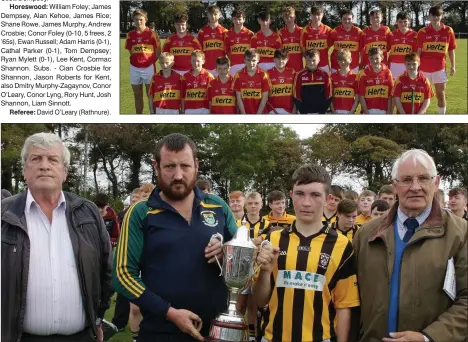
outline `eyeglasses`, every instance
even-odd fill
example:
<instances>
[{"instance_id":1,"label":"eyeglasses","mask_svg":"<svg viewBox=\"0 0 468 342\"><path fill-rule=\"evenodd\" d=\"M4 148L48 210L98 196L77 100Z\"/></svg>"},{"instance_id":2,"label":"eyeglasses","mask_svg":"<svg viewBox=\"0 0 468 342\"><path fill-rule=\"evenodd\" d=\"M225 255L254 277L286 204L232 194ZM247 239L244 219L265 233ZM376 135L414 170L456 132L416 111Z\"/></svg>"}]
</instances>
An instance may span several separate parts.
<instances>
[{"instance_id":1,"label":"eyeglasses","mask_svg":"<svg viewBox=\"0 0 468 342\"><path fill-rule=\"evenodd\" d=\"M394 179L394 181L398 183L400 185L405 187L409 187L413 185L413 180L416 179L419 184L422 185L426 185L430 183L436 176L422 175L414 177L409 176L405 177L401 179Z\"/></svg>"}]
</instances>

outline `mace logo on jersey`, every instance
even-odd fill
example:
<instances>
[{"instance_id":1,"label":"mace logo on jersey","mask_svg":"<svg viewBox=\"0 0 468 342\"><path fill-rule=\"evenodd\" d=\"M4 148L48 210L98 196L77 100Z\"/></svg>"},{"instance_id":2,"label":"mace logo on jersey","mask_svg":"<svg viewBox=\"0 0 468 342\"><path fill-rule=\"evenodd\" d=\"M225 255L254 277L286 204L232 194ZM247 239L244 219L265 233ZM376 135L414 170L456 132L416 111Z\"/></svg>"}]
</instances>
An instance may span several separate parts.
<instances>
[{"instance_id":1,"label":"mace logo on jersey","mask_svg":"<svg viewBox=\"0 0 468 342\"><path fill-rule=\"evenodd\" d=\"M276 283L277 287L300 289L307 290L319 291L323 291L326 280L325 276L320 274L303 271L289 270L278 270L278 277Z\"/></svg>"},{"instance_id":2,"label":"mace logo on jersey","mask_svg":"<svg viewBox=\"0 0 468 342\"><path fill-rule=\"evenodd\" d=\"M213 211L202 211L201 214L203 221L204 224L210 227L216 227L218 224L218 222Z\"/></svg>"}]
</instances>

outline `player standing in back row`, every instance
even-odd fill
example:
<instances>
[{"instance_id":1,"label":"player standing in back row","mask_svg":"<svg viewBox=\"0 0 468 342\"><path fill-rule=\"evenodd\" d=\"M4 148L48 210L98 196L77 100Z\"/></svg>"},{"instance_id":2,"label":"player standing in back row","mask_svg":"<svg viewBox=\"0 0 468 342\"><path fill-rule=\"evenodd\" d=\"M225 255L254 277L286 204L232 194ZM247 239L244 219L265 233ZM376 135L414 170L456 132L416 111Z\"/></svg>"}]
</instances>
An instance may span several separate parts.
<instances>
[{"instance_id":1,"label":"player standing in back row","mask_svg":"<svg viewBox=\"0 0 468 342\"><path fill-rule=\"evenodd\" d=\"M369 52L371 48L380 48L383 54L383 63L387 66L388 52L391 32L389 28L381 24L383 17L381 9L373 9L370 13L370 19L371 25L364 29L361 38L361 69L370 64L369 59Z\"/></svg>"},{"instance_id":2,"label":"player standing in back row","mask_svg":"<svg viewBox=\"0 0 468 342\"><path fill-rule=\"evenodd\" d=\"M453 29L441 22L443 15L443 9L439 6L430 7L429 14L429 18L430 24L422 29L418 32L418 53L421 58L421 63L420 70L429 80L435 87L439 114L446 114L446 99L445 94L446 84L448 80L446 72L446 54L448 53L451 65L450 73L451 77L455 75L455 54L456 44L455 35Z\"/></svg>"},{"instance_id":3,"label":"player standing in back row","mask_svg":"<svg viewBox=\"0 0 468 342\"><path fill-rule=\"evenodd\" d=\"M230 75L234 76L238 71L245 67L244 60L244 54L246 50L250 49L251 45L251 39L254 33L245 27L243 25L245 21L246 15L244 11L240 9L233 10L232 17L233 27L226 32L225 37L225 45L226 53L231 63Z\"/></svg>"},{"instance_id":4,"label":"player standing in back row","mask_svg":"<svg viewBox=\"0 0 468 342\"><path fill-rule=\"evenodd\" d=\"M296 17L295 13L295 9L291 7L287 7L283 9L283 20L286 26L280 30L279 33L282 43L282 47L288 51L288 61L286 67L291 68L296 72L301 71L304 67L302 50L301 49L301 36L302 28L295 23Z\"/></svg>"},{"instance_id":5,"label":"player standing in back row","mask_svg":"<svg viewBox=\"0 0 468 342\"><path fill-rule=\"evenodd\" d=\"M271 69L275 66L274 59L274 54L275 50L281 48L281 39L279 35L270 29L271 19L269 12L260 12L257 17L258 22L261 28L252 38L251 43L251 47L255 48L260 57L258 65L262 70L267 71Z\"/></svg>"}]
</instances>

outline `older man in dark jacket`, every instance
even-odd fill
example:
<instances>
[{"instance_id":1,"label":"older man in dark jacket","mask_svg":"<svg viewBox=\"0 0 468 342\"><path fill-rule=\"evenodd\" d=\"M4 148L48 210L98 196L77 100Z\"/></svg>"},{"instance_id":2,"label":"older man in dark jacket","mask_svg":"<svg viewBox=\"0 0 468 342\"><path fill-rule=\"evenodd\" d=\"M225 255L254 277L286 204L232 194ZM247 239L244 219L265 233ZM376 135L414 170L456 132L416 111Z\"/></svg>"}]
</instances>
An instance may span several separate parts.
<instances>
[{"instance_id":1,"label":"older man in dark jacket","mask_svg":"<svg viewBox=\"0 0 468 342\"><path fill-rule=\"evenodd\" d=\"M440 207L439 202L433 198L439 186L439 179L433 159L423 150L408 150L395 162L392 172L392 182L393 188L399 199L388 214L365 225L359 230L353 241L358 264L358 278L361 302L362 341L371 342L413 341L456 342L464 341L468 336L468 276L467 222Z\"/></svg>"},{"instance_id":2,"label":"older man in dark jacket","mask_svg":"<svg viewBox=\"0 0 468 342\"><path fill-rule=\"evenodd\" d=\"M111 288L111 270L112 258L110 240L97 207L90 201L62 191L62 185L66 178L70 157L70 153L57 136L49 133L39 133L27 138L21 154L24 174L28 187L27 191L3 200L1 211L1 234L2 244L1 265L2 269L1 290L1 341L16 342L52 341L57 342L81 342L102 341L101 319L110 304Z\"/></svg>"}]
</instances>

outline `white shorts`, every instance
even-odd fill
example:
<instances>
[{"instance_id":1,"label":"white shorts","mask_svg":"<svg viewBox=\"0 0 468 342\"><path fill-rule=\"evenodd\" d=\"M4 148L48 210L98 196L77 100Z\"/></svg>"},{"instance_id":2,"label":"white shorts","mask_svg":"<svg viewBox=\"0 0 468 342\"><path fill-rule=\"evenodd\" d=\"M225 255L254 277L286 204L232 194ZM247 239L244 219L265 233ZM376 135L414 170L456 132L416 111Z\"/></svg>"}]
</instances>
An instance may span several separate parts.
<instances>
[{"instance_id":1,"label":"white shorts","mask_svg":"<svg viewBox=\"0 0 468 342\"><path fill-rule=\"evenodd\" d=\"M275 108L275 111L278 113L274 113L274 111L270 111L269 114L292 114L288 112L285 109L281 108Z\"/></svg>"},{"instance_id":2,"label":"white shorts","mask_svg":"<svg viewBox=\"0 0 468 342\"><path fill-rule=\"evenodd\" d=\"M335 114L350 114L350 112L345 110L335 110Z\"/></svg>"},{"instance_id":3,"label":"white shorts","mask_svg":"<svg viewBox=\"0 0 468 342\"><path fill-rule=\"evenodd\" d=\"M351 69L355 74L359 74L359 66L353 69ZM338 71L338 70L332 68L331 71L331 73L334 73Z\"/></svg>"},{"instance_id":4,"label":"white shorts","mask_svg":"<svg viewBox=\"0 0 468 342\"><path fill-rule=\"evenodd\" d=\"M230 75L234 76L236 73L245 67L245 64L235 64L237 65L232 65L230 69Z\"/></svg>"},{"instance_id":5,"label":"white shorts","mask_svg":"<svg viewBox=\"0 0 468 342\"><path fill-rule=\"evenodd\" d=\"M386 114L386 111L385 110L375 109L368 109L370 115L371 114L378 114L383 115L381 114Z\"/></svg>"},{"instance_id":6,"label":"white shorts","mask_svg":"<svg viewBox=\"0 0 468 342\"><path fill-rule=\"evenodd\" d=\"M406 69L405 64L401 63L391 63L390 66L390 72L391 70L393 80L395 80L402 74L406 71Z\"/></svg>"},{"instance_id":7,"label":"white shorts","mask_svg":"<svg viewBox=\"0 0 468 342\"><path fill-rule=\"evenodd\" d=\"M209 70L207 69L205 70L212 74L212 76L216 78L218 75L218 74L215 68L215 70Z\"/></svg>"},{"instance_id":8,"label":"white shorts","mask_svg":"<svg viewBox=\"0 0 468 342\"><path fill-rule=\"evenodd\" d=\"M130 65L130 81L131 85L140 85L144 83L149 85L154 74L154 65L152 65L146 68L138 68L132 65Z\"/></svg>"},{"instance_id":9,"label":"white shorts","mask_svg":"<svg viewBox=\"0 0 468 342\"><path fill-rule=\"evenodd\" d=\"M187 109L185 110L185 114L210 114L210 110L206 108L199 108L197 109Z\"/></svg>"},{"instance_id":10,"label":"white shorts","mask_svg":"<svg viewBox=\"0 0 468 342\"><path fill-rule=\"evenodd\" d=\"M259 63L258 65L262 70L267 71L273 68L274 66L275 68L275 63L273 62L269 62L271 63Z\"/></svg>"},{"instance_id":11,"label":"white shorts","mask_svg":"<svg viewBox=\"0 0 468 342\"><path fill-rule=\"evenodd\" d=\"M422 72L425 77L429 80L431 84L443 83L447 83L448 81L447 75L445 69L439 71L430 73L426 72Z\"/></svg>"},{"instance_id":12,"label":"white shorts","mask_svg":"<svg viewBox=\"0 0 468 342\"><path fill-rule=\"evenodd\" d=\"M318 68L321 69L321 70L326 72L326 73L330 75L330 68L327 64L327 66L323 66Z\"/></svg>"},{"instance_id":13,"label":"white shorts","mask_svg":"<svg viewBox=\"0 0 468 342\"><path fill-rule=\"evenodd\" d=\"M155 109L156 113L154 114L168 114L172 115L179 114L179 110L173 109L169 109L157 108Z\"/></svg>"},{"instance_id":14,"label":"white shorts","mask_svg":"<svg viewBox=\"0 0 468 342\"><path fill-rule=\"evenodd\" d=\"M178 74L182 76L186 74L188 71L189 73L189 70L185 71L178 70L174 69L171 69L174 71L178 73Z\"/></svg>"}]
</instances>

